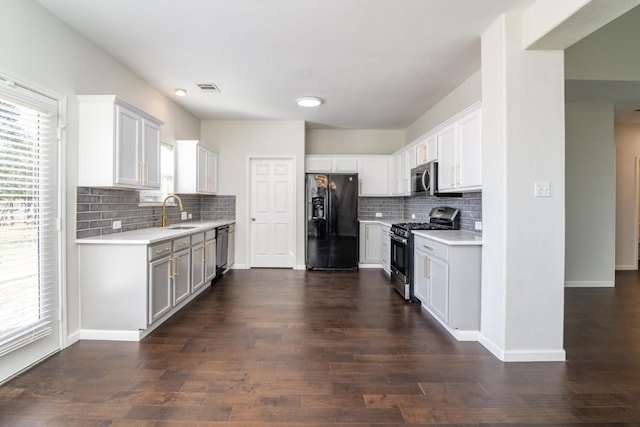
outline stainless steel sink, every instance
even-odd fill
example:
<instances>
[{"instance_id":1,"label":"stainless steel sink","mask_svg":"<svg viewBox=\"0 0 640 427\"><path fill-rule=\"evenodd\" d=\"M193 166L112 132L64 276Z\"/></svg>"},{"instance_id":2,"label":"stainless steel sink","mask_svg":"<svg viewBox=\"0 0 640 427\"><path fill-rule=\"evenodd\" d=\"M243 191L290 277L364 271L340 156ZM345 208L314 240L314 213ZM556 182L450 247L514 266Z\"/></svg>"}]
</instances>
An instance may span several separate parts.
<instances>
[{"instance_id":1,"label":"stainless steel sink","mask_svg":"<svg viewBox=\"0 0 640 427\"><path fill-rule=\"evenodd\" d=\"M196 226L176 225L175 226L171 226L167 227L168 229L179 230L185 230L197 228L197 226Z\"/></svg>"}]
</instances>

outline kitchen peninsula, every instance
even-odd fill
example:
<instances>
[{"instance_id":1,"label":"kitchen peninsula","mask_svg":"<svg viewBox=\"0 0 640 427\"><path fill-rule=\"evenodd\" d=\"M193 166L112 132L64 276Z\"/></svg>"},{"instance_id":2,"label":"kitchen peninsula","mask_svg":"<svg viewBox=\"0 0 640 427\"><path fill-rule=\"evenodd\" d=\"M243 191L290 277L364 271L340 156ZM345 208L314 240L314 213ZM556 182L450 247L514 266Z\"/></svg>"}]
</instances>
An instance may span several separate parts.
<instances>
[{"instance_id":1,"label":"kitchen peninsula","mask_svg":"<svg viewBox=\"0 0 640 427\"><path fill-rule=\"evenodd\" d=\"M218 228L234 224L234 220L181 223L166 227L156 227L75 240L79 245L81 297L82 310L81 317L81 339L138 341L182 308L204 290L216 275L216 233Z\"/></svg>"}]
</instances>

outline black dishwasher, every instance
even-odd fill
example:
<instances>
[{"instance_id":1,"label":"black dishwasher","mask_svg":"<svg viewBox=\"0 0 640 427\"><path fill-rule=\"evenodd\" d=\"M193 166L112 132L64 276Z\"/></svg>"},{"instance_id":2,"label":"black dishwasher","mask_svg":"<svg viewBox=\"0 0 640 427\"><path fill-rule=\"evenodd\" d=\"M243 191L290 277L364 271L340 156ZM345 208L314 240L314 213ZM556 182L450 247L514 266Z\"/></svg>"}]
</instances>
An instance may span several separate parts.
<instances>
[{"instance_id":1,"label":"black dishwasher","mask_svg":"<svg viewBox=\"0 0 640 427\"><path fill-rule=\"evenodd\" d=\"M216 231L216 277L222 276L227 267L228 257L228 241L229 225L225 225L217 228Z\"/></svg>"}]
</instances>

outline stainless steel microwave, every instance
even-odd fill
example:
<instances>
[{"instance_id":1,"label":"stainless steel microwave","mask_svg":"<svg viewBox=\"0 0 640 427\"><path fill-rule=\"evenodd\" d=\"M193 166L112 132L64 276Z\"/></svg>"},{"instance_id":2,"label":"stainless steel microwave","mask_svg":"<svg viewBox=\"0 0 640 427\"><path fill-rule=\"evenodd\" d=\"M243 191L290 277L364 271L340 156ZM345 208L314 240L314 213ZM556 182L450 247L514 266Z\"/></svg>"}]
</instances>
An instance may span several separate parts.
<instances>
[{"instance_id":1,"label":"stainless steel microwave","mask_svg":"<svg viewBox=\"0 0 640 427\"><path fill-rule=\"evenodd\" d=\"M414 196L420 195L427 196L433 196L437 191L437 162L430 162L411 169L411 195Z\"/></svg>"}]
</instances>

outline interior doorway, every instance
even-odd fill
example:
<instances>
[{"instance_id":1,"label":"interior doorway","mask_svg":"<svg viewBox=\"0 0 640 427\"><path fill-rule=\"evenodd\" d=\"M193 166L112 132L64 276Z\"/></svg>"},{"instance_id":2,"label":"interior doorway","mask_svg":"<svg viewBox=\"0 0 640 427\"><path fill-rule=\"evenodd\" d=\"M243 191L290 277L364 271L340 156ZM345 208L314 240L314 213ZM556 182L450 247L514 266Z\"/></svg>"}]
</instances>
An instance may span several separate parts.
<instances>
[{"instance_id":1,"label":"interior doorway","mask_svg":"<svg viewBox=\"0 0 640 427\"><path fill-rule=\"evenodd\" d=\"M294 268L296 259L295 192L295 158L258 158L250 158L250 192L249 197L250 203L249 210L250 214L249 225L250 243L249 248L250 254L249 258L251 267Z\"/></svg>"}]
</instances>

